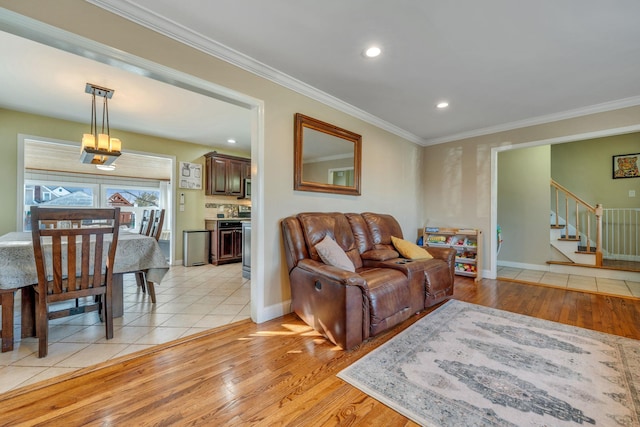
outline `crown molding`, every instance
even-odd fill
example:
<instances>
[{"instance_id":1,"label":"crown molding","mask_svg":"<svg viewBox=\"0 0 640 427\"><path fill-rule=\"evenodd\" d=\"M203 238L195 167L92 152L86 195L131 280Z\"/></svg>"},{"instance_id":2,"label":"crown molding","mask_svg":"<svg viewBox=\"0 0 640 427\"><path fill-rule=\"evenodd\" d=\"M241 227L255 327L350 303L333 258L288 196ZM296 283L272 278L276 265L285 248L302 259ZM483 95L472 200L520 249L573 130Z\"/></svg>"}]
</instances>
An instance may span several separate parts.
<instances>
[{"instance_id":1,"label":"crown molding","mask_svg":"<svg viewBox=\"0 0 640 427\"><path fill-rule=\"evenodd\" d=\"M467 132L451 135L444 137L425 140L424 146L438 145L439 144L498 133L527 127L545 124L563 120L625 108L632 107L640 105L640 96L636 96L603 103L581 108L548 115L540 116L519 121L512 122Z\"/></svg>"},{"instance_id":2,"label":"crown molding","mask_svg":"<svg viewBox=\"0 0 640 427\"><path fill-rule=\"evenodd\" d=\"M324 104L389 132L419 145L425 145L425 140L416 135L377 117L297 79L279 71L225 45L203 36L188 28L127 0L84 0L89 3L115 14L144 27L222 60L231 64Z\"/></svg>"}]
</instances>

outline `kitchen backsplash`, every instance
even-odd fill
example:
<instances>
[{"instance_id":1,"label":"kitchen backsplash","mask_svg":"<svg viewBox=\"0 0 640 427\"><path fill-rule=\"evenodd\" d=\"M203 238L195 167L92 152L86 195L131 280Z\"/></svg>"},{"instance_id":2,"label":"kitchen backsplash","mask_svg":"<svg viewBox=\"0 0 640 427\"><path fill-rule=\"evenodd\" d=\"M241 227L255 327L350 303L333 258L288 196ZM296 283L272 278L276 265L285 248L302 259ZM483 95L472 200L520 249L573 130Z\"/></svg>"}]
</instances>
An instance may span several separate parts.
<instances>
[{"instance_id":1,"label":"kitchen backsplash","mask_svg":"<svg viewBox=\"0 0 640 427\"><path fill-rule=\"evenodd\" d=\"M220 213L225 216L223 217L234 218L239 217L239 211L244 210L248 207L250 210L251 204L250 200L239 200L233 199L223 196L205 196L205 219L216 219Z\"/></svg>"}]
</instances>

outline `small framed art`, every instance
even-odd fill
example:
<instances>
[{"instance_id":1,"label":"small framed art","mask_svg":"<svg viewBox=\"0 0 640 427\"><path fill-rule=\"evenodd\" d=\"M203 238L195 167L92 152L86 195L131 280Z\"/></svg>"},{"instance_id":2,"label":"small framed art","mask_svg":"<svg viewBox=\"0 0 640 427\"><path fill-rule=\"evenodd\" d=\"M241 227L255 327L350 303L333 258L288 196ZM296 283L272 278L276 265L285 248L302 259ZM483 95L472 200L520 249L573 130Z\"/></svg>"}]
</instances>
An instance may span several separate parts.
<instances>
[{"instance_id":1,"label":"small framed art","mask_svg":"<svg viewBox=\"0 0 640 427\"><path fill-rule=\"evenodd\" d=\"M178 187L182 189L193 189L198 190L202 189L202 166L201 164L185 162L180 162L179 167L180 174Z\"/></svg>"},{"instance_id":2,"label":"small framed art","mask_svg":"<svg viewBox=\"0 0 640 427\"><path fill-rule=\"evenodd\" d=\"M617 155L613 156L612 166L613 174L613 179L624 178L631 178L640 177L640 173L638 167L638 160L640 157L640 153L629 154Z\"/></svg>"}]
</instances>

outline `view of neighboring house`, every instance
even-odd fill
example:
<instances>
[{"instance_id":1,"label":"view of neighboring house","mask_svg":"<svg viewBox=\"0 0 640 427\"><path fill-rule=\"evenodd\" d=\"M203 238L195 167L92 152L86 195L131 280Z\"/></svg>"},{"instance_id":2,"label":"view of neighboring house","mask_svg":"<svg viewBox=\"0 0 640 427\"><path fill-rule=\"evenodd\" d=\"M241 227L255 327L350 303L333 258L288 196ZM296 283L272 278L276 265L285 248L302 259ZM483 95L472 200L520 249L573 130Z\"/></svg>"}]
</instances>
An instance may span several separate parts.
<instances>
[{"instance_id":1,"label":"view of neighboring house","mask_svg":"<svg viewBox=\"0 0 640 427\"><path fill-rule=\"evenodd\" d=\"M30 230L29 207L33 205L44 206L90 207L94 206L93 191L89 188L58 186L51 188L45 185L25 185L25 231ZM158 194L147 190L108 190L107 206L117 207L121 209L120 225L129 228L136 228L136 217L141 215L144 208L158 208Z\"/></svg>"}]
</instances>

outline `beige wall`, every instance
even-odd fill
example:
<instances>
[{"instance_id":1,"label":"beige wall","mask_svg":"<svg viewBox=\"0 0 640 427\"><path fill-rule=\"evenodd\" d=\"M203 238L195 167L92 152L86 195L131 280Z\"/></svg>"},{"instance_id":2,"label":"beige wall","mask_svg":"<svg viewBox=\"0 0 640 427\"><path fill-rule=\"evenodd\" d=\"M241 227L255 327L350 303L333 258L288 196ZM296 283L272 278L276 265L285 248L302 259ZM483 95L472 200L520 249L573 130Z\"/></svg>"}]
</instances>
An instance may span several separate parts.
<instances>
[{"instance_id":1,"label":"beige wall","mask_svg":"<svg viewBox=\"0 0 640 427\"><path fill-rule=\"evenodd\" d=\"M329 169L341 168L354 167L354 161L352 157L347 159L339 159L328 161L305 163L303 166L304 172L302 181L322 183L329 183L328 179Z\"/></svg>"},{"instance_id":2,"label":"beige wall","mask_svg":"<svg viewBox=\"0 0 640 427\"><path fill-rule=\"evenodd\" d=\"M302 211L375 211L391 213L398 218L407 237L415 239L416 229L421 226L422 187L420 176L422 158L421 148L410 142L238 68L103 11L81 0L35 0L24 2L1 0L0 5L9 9L168 67L209 81L264 101L264 139L257 151L264 161L254 157L255 176L262 179L261 187L264 194L264 206L258 206L261 218L254 219L254 236L259 242L260 252L253 259L256 264L261 263L253 270L260 273L252 282L252 304L258 304L259 315L253 314L254 320L262 321L289 310L289 285L282 249L279 225L281 218ZM362 135L362 197L293 191L293 116L297 111ZM5 154L15 157L14 142L3 140L0 149L0 170L3 188L14 194L16 170ZM178 211L178 221L183 221L181 215Z\"/></svg>"},{"instance_id":3,"label":"beige wall","mask_svg":"<svg viewBox=\"0 0 640 427\"><path fill-rule=\"evenodd\" d=\"M555 180L591 205L601 204L606 208L636 208L640 206L640 178L612 179L612 157L616 155L635 153L640 153L640 133L635 133L627 134L570 143L553 145L551 149L551 175ZM629 190L636 190L636 197L629 197Z\"/></svg>"},{"instance_id":4,"label":"beige wall","mask_svg":"<svg viewBox=\"0 0 640 427\"><path fill-rule=\"evenodd\" d=\"M498 181L497 224L501 225L503 243L498 260L512 263L538 265L544 265L549 259L549 235L550 189L549 185L550 173L550 145L544 145L499 152L498 157Z\"/></svg>"},{"instance_id":5,"label":"beige wall","mask_svg":"<svg viewBox=\"0 0 640 427\"><path fill-rule=\"evenodd\" d=\"M424 193L423 222L430 225L449 224L453 226L465 226L479 228L485 232L484 247L484 269L489 270L492 266L489 250L492 207L492 171L491 167L492 149L523 148L528 145L585 140L584 135L603 132L621 133L620 129L628 127L637 127L640 123L640 107L630 107L622 109L594 114L554 122L460 140L424 148L423 173ZM546 247L536 249L548 253L548 242ZM497 207L497 200L493 200L493 204ZM497 158L497 152L493 155Z\"/></svg>"}]
</instances>

